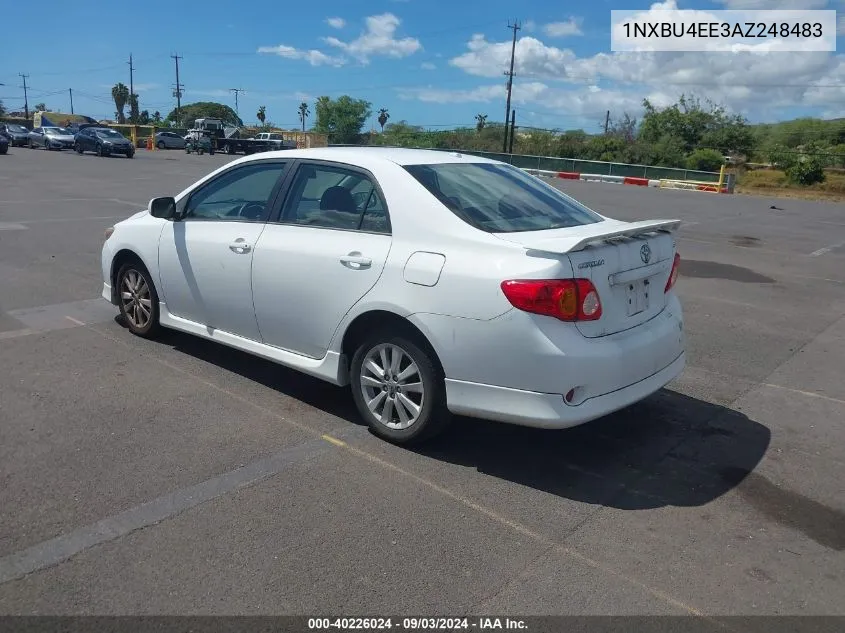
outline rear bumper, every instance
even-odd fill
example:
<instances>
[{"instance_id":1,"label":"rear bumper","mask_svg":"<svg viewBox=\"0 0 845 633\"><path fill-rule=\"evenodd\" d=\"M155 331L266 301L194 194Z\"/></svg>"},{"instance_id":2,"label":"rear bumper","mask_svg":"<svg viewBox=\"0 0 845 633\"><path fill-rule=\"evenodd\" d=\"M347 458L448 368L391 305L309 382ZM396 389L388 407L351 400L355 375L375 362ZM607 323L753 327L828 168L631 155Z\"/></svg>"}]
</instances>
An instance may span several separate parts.
<instances>
[{"instance_id":1,"label":"rear bumper","mask_svg":"<svg viewBox=\"0 0 845 633\"><path fill-rule=\"evenodd\" d=\"M672 363L658 372L638 382L613 392L588 399L576 406L566 404L561 394L549 394L449 379L446 380L448 407L453 413L531 427L550 429L563 429L580 425L610 414L642 400L659 390L678 376L685 368L685 353L681 353Z\"/></svg>"},{"instance_id":2,"label":"rear bumper","mask_svg":"<svg viewBox=\"0 0 845 633\"><path fill-rule=\"evenodd\" d=\"M650 320L626 331L598 338L585 338L573 324L516 310L487 321L417 313L409 318L431 342L442 364L446 378L448 408L455 413L545 428L564 428L586 422L632 404L658 390L678 375L684 367L686 344L682 309L674 292L662 312ZM572 390L568 403L563 397Z\"/></svg>"}]
</instances>

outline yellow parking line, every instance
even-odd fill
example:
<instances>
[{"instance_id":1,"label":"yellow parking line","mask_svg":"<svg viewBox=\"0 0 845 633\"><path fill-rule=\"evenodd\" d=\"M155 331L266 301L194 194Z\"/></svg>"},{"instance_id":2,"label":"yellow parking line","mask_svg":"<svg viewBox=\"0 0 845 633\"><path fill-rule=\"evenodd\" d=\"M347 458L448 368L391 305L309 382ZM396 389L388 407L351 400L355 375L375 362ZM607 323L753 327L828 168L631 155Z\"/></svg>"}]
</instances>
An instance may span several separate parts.
<instances>
[{"instance_id":1,"label":"yellow parking line","mask_svg":"<svg viewBox=\"0 0 845 633\"><path fill-rule=\"evenodd\" d=\"M326 434L320 436L326 441L337 446L342 447L348 446L345 442Z\"/></svg>"}]
</instances>

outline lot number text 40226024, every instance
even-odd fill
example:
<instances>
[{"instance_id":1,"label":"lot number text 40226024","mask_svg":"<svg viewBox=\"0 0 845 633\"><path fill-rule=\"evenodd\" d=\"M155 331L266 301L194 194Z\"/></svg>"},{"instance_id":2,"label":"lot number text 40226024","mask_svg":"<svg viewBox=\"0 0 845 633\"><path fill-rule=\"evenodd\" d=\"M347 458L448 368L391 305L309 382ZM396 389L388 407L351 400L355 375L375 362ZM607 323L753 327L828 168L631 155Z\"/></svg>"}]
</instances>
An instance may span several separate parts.
<instances>
[{"instance_id":1,"label":"lot number text 40226024","mask_svg":"<svg viewBox=\"0 0 845 633\"><path fill-rule=\"evenodd\" d=\"M476 618L458 617L454 618L444 617L416 617L386 618L370 617L364 618L345 617L341 618L308 618L308 630L388 630L392 629L412 631L425 630L527 630L527 626L524 620L498 617L480 617Z\"/></svg>"}]
</instances>

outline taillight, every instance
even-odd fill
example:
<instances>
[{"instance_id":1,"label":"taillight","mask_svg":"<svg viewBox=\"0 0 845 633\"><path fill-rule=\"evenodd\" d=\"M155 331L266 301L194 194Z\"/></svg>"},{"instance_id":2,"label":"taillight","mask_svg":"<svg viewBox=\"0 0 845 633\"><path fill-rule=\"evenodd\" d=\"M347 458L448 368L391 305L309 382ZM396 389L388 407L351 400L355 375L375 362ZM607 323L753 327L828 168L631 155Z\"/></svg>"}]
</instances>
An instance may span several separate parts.
<instances>
[{"instance_id":1,"label":"taillight","mask_svg":"<svg viewBox=\"0 0 845 633\"><path fill-rule=\"evenodd\" d=\"M563 321L588 321L600 319L602 312L601 302L595 287L589 279L566 279L564 280L509 280L502 282L501 288L509 302L518 309L533 313L555 317Z\"/></svg>"},{"instance_id":2,"label":"taillight","mask_svg":"<svg viewBox=\"0 0 845 633\"><path fill-rule=\"evenodd\" d=\"M679 272L680 256L677 252L674 257L673 263L669 277L666 284L664 292L668 292L675 284L677 280Z\"/></svg>"}]
</instances>

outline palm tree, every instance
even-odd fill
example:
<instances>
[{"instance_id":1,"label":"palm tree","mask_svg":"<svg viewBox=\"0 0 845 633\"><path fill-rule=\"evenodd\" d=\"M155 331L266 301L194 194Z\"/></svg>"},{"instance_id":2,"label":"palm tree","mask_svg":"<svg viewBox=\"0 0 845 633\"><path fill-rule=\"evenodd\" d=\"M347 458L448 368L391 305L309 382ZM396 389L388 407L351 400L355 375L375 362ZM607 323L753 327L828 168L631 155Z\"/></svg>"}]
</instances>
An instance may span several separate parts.
<instances>
[{"instance_id":1,"label":"palm tree","mask_svg":"<svg viewBox=\"0 0 845 633\"><path fill-rule=\"evenodd\" d=\"M381 108L379 111L378 121L380 125L383 134L385 124L386 124L390 116L386 108Z\"/></svg>"},{"instance_id":2,"label":"palm tree","mask_svg":"<svg viewBox=\"0 0 845 633\"><path fill-rule=\"evenodd\" d=\"M119 124L125 124L126 121L125 116L123 111L125 106L129 99L129 88L120 82L113 86L112 91L112 95L116 108L116 114Z\"/></svg>"},{"instance_id":3,"label":"palm tree","mask_svg":"<svg viewBox=\"0 0 845 633\"><path fill-rule=\"evenodd\" d=\"M257 119L261 122L262 126L264 125L266 118L266 107L262 105L262 106L259 107L257 114Z\"/></svg>"},{"instance_id":4,"label":"palm tree","mask_svg":"<svg viewBox=\"0 0 845 633\"><path fill-rule=\"evenodd\" d=\"M305 102L301 102L298 108L298 114L302 124L302 132L305 132L305 124L306 120L310 115L309 105Z\"/></svg>"},{"instance_id":5,"label":"palm tree","mask_svg":"<svg viewBox=\"0 0 845 633\"><path fill-rule=\"evenodd\" d=\"M481 131L485 126L488 115L484 114L478 114L474 117L477 122L477 131Z\"/></svg>"}]
</instances>

